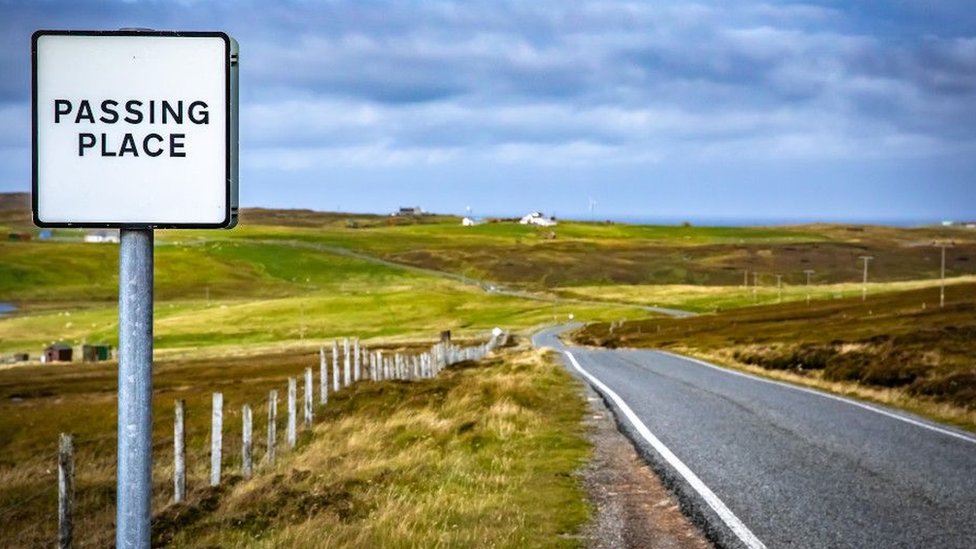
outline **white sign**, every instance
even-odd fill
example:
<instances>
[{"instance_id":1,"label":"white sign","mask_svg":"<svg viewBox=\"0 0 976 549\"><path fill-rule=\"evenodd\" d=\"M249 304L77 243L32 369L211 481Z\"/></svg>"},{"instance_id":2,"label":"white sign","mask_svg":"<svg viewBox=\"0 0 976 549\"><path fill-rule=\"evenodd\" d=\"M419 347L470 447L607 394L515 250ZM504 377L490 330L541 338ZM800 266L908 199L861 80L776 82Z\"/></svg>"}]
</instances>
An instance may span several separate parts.
<instances>
[{"instance_id":1,"label":"white sign","mask_svg":"<svg viewBox=\"0 0 976 549\"><path fill-rule=\"evenodd\" d=\"M128 31L39 31L33 35L33 204L35 224L44 227L167 227L226 228L237 223L237 44L224 33Z\"/></svg>"}]
</instances>

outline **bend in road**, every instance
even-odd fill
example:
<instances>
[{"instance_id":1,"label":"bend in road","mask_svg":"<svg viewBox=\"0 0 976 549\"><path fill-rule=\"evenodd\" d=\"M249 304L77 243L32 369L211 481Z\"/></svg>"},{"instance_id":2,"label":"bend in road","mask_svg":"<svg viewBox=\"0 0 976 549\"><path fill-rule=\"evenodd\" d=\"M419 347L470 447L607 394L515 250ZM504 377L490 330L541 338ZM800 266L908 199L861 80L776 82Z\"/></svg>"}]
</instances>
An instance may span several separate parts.
<instances>
[{"instance_id":1,"label":"bend in road","mask_svg":"<svg viewBox=\"0 0 976 549\"><path fill-rule=\"evenodd\" d=\"M901 412L754 377L668 353L639 350L568 349L557 338L565 327L546 330L534 336L533 343L571 354L570 363L600 382L594 386L609 400L621 426L652 465L676 491L686 509L722 547L758 547L740 534L662 452L641 435L641 425L698 478L758 542L770 548L974 548L976 539L976 437ZM633 412L635 424L607 392L612 392Z\"/></svg>"}]
</instances>

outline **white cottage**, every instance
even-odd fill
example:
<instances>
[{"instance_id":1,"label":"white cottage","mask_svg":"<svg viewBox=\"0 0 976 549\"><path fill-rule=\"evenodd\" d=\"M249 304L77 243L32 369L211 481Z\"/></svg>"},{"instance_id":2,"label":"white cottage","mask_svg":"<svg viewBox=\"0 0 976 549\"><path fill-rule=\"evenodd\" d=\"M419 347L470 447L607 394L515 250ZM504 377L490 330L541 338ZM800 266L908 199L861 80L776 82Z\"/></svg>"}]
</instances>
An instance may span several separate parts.
<instances>
[{"instance_id":1,"label":"white cottage","mask_svg":"<svg viewBox=\"0 0 976 549\"><path fill-rule=\"evenodd\" d=\"M554 217L546 217L540 212L532 212L520 219L520 224L525 225L534 225L546 227L558 225Z\"/></svg>"}]
</instances>

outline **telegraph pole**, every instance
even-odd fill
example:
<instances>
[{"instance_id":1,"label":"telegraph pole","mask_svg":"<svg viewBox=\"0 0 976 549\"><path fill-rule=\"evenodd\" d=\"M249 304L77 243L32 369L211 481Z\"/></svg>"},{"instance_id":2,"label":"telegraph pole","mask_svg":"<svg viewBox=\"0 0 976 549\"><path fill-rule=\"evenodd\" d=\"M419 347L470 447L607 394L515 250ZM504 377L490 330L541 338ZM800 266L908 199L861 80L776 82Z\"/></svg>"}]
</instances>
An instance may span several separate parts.
<instances>
[{"instance_id":1,"label":"telegraph pole","mask_svg":"<svg viewBox=\"0 0 976 549\"><path fill-rule=\"evenodd\" d=\"M758 292L759 276L759 272L753 272L753 278L754 282L753 287L753 294L754 302L758 302Z\"/></svg>"},{"instance_id":2,"label":"telegraph pole","mask_svg":"<svg viewBox=\"0 0 976 549\"><path fill-rule=\"evenodd\" d=\"M804 271L806 278L806 303L809 304L811 298L810 293L811 277L816 271L808 269Z\"/></svg>"},{"instance_id":3,"label":"telegraph pole","mask_svg":"<svg viewBox=\"0 0 976 549\"><path fill-rule=\"evenodd\" d=\"M863 261L863 271L862 294L862 301L866 301L867 293L868 271L868 265L870 261L874 259L873 256L862 256L858 257Z\"/></svg>"},{"instance_id":4,"label":"telegraph pole","mask_svg":"<svg viewBox=\"0 0 976 549\"><path fill-rule=\"evenodd\" d=\"M782 303L782 275L776 274L778 275L775 275L777 279L777 303Z\"/></svg>"},{"instance_id":5,"label":"telegraph pole","mask_svg":"<svg viewBox=\"0 0 976 549\"><path fill-rule=\"evenodd\" d=\"M945 274L946 252L946 248L954 247L954 242L948 242L942 241L940 242L934 242L933 245L941 248L941 258L940 281L940 308L944 308L945 296Z\"/></svg>"}]
</instances>

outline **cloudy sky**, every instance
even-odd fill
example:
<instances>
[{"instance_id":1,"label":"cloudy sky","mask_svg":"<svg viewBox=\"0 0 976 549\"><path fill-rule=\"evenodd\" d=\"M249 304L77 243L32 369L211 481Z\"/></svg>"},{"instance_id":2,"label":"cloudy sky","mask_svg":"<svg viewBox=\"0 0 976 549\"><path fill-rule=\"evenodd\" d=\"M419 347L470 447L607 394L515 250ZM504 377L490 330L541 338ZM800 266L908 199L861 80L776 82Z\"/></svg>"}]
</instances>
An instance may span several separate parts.
<instances>
[{"instance_id":1,"label":"cloudy sky","mask_svg":"<svg viewBox=\"0 0 976 549\"><path fill-rule=\"evenodd\" d=\"M849 220L926 221L976 217L976 11L967 0L825 0L805 2L726 0L621 2L552 0L514 1L173 1L41 0L15 2L0 0L0 191L29 190L29 41L36 28L103 29L147 27L163 30L224 30L239 40L242 49L241 190L243 205L388 212L400 205L419 205L433 211L513 215L533 208L568 217L587 217L592 198L596 217L750 221Z\"/></svg>"}]
</instances>

